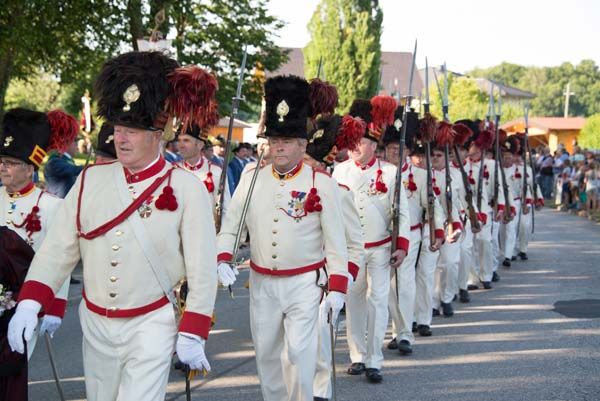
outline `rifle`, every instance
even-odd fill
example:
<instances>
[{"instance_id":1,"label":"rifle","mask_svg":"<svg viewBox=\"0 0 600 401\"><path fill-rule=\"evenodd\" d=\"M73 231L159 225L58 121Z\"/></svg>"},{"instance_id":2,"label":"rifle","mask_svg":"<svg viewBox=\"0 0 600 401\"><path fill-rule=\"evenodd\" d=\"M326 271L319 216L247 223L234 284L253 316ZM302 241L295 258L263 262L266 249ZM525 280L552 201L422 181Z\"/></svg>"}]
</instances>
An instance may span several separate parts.
<instances>
[{"instance_id":1,"label":"rifle","mask_svg":"<svg viewBox=\"0 0 600 401\"><path fill-rule=\"evenodd\" d=\"M427 172L427 208L428 222L430 233L430 245L432 248L435 244L435 236L431 234L435 233L435 221L434 217L435 197L433 189L432 176L431 153L430 141L424 141L425 145L426 166ZM428 61L426 57L425 78L425 101L423 105L424 109L424 115L427 116L430 112L429 84L428 71Z\"/></svg>"},{"instance_id":2,"label":"rifle","mask_svg":"<svg viewBox=\"0 0 600 401\"><path fill-rule=\"evenodd\" d=\"M477 187L477 206L478 210L482 210L483 179L485 166L484 163L484 149L481 149L480 163L480 167L478 176ZM491 121L491 116L494 109L493 87L494 87L493 83L490 83L489 103L485 126L486 129L490 129Z\"/></svg>"},{"instance_id":3,"label":"rifle","mask_svg":"<svg viewBox=\"0 0 600 401\"><path fill-rule=\"evenodd\" d=\"M532 153L529 147L528 136L528 117L529 109L528 104L526 104L525 113L525 147L529 154L529 163L531 168L532 180L532 192L533 206L531 210L532 216L532 235L535 231L535 211L537 196L537 187L535 166ZM523 160L525 170L524 172L524 176L526 179L528 174L527 169L527 160L525 156Z\"/></svg>"},{"instance_id":4,"label":"rifle","mask_svg":"<svg viewBox=\"0 0 600 401\"><path fill-rule=\"evenodd\" d=\"M500 175L502 182L502 188L505 199L505 207L504 224L508 223L511 219L510 215L511 205L510 194L504 170L501 163L501 156L499 144L499 124L501 116L501 108L502 104L501 97L501 91L499 88L498 110L495 116L495 125L496 123L495 131L496 135L495 142L496 140L495 153L495 168L494 175L495 181L494 198L496 214L498 210L498 196L500 183L498 180Z\"/></svg>"},{"instance_id":5,"label":"rifle","mask_svg":"<svg viewBox=\"0 0 600 401\"><path fill-rule=\"evenodd\" d=\"M450 237L453 233L453 225L452 208L453 208L451 183L452 181L450 174L449 153L449 145L447 142L444 146L445 170L445 185L446 211L447 213L446 224ZM448 111L449 113L448 92L448 80L446 64L444 63L441 70L444 72L444 81L445 85L444 90L444 94L442 97L442 105L443 119L445 122L449 122L449 118ZM435 74L436 83L441 97L441 90L437 79L437 75Z\"/></svg>"},{"instance_id":6,"label":"rifle","mask_svg":"<svg viewBox=\"0 0 600 401\"><path fill-rule=\"evenodd\" d=\"M417 41L415 40L414 48L411 66L408 92L406 98L406 102L403 114L403 123L400 138L400 165L397 169L395 181L394 195L392 209L392 254L397 250L397 240L399 235L400 217L400 199L402 183L402 170L404 154L405 142L407 126L408 111L412 98L412 87L415 67L416 63ZM399 280L397 268L395 273L396 287L396 294L398 300L399 298ZM393 259L392 263L396 261Z\"/></svg>"},{"instance_id":7,"label":"rifle","mask_svg":"<svg viewBox=\"0 0 600 401\"><path fill-rule=\"evenodd\" d=\"M217 233L220 231L222 223L225 191L225 186L227 183L227 172L230 159L230 155L233 127L234 121L238 114L239 104L243 99L241 92L243 83L247 56L247 46L245 46L237 85L236 93L232 100L232 106L229 120L223 167L219 182L218 191L218 201L216 207L216 212L217 216L215 224Z\"/></svg>"}]
</instances>

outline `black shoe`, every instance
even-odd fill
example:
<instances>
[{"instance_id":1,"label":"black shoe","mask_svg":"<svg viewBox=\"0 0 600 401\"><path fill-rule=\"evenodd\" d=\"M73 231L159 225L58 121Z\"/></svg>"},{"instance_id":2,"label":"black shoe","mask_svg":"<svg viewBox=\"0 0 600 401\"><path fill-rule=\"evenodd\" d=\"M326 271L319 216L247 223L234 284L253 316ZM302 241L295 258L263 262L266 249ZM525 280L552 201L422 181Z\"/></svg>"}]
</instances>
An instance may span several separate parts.
<instances>
[{"instance_id":1,"label":"black shoe","mask_svg":"<svg viewBox=\"0 0 600 401\"><path fill-rule=\"evenodd\" d=\"M418 329L417 327L417 323L415 322L413 322L412 325L412 333L416 333Z\"/></svg>"},{"instance_id":2,"label":"black shoe","mask_svg":"<svg viewBox=\"0 0 600 401\"><path fill-rule=\"evenodd\" d=\"M528 260L528 257L526 253L524 252L519 252L518 256L519 256L521 260Z\"/></svg>"},{"instance_id":3,"label":"black shoe","mask_svg":"<svg viewBox=\"0 0 600 401\"><path fill-rule=\"evenodd\" d=\"M485 281L483 282L482 282L484 289L491 289L492 287L491 282L489 281Z\"/></svg>"},{"instance_id":4,"label":"black shoe","mask_svg":"<svg viewBox=\"0 0 600 401\"><path fill-rule=\"evenodd\" d=\"M457 295L455 294L452 300L452 302L455 302L457 299Z\"/></svg>"},{"instance_id":5,"label":"black shoe","mask_svg":"<svg viewBox=\"0 0 600 401\"><path fill-rule=\"evenodd\" d=\"M413 351L410 342L407 340L401 340L398 345L398 349L400 354L403 355L408 355L412 354Z\"/></svg>"},{"instance_id":6,"label":"black shoe","mask_svg":"<svg viewBox=\"0 0 600 401\"><path fill-rule=\"evenodd\" d=\"M313 397L313 401L328 401L328 399L326 398L318 397L314 396L316 397Z\"/></svg>"},{"instance_id":7,"label":"black shoe","mask_svg":"<svg viewBox=\"0 0 600 401\"><path fill-rule=\"evenodd\" d=\"M493 272L492 281L492 282L496 282L500 281L500 277L498 273L497 272Z\"/></svg>"},{"instance_id":8,"label":"black shoe","mask_svg":"<svg viewBox=\"0 0 600 401\"><path fill-rule=\"evenodd\" d=\"M479 288L478 286L473 284L469 284L467 288L468 291L478 290Z\"/></svg>"},{"instance_id":9,"label":"black shoe","mask_svg":"<svg viewBox=\"0 0 600 401\"><path fill-rule=\"evenodd\" d=\"M517 259L517 257L516 256L512 256L511 259L511 261L516 261Z\"/></svg>"},{"instance_id":10,"label":"black shoe","mask_svg":"<svg viewBox=\"0 0 600 401\"><path fill-rule=\"evenodd\" d=\"M71 276L70 283L71 284L81 284L81 281L72 277Z\"/></svg>"},{"instance_id":11,"label":"black shoe","mask_svg":"<svg viewBox=\"0 0 600 401\"><path fill-rule=\"evenodd\" d=\"M394 350L394 349L398 349L398 344L396 338L393 338L387 345L387 349Z\"/></svg>"},{"instance_id":12,"label":"black shoe","mask_svg":"<svg viewBox=\"0 0 600 401\"><path fill-rule=\"evenodd\" d=\"M417 328L417 330L420 336L422 336L427 337L432 335L432 330L431 332L430 326L426 325L418 325Z\"/></svg>"},{"instance_id":13,"label":"black shoe","mask_svg":"<svg viewBox=\"0 0 600 401\"><path fill-rule=\"evenodd\" d=\"M367 368L365 374L369 382L376 383L380 383L383 379L382 375L379 369L373 368Z\"/></svg>"},{"instance_id":14,"label":"black shoe","mask_svg":"<svg viewBox=\"0 0 600 401\"><path fill-rule=\"evenodd\" d=\"M453 308L451 303L447 303L441 302L441 306L443 313L444 316L446 317L450 317L454 315L454 313Z\"/></svg>"},{"instance_id":15,"label":"black shoe","mask_svg":"<svg viewBox=\"0 0 600 401\"><path fill-rule=\"evenodd\" d=\"M173 366L175 370L184 370L185 366L181 361L177 360L178 361L174 362Z\"/></svg>"},{"instance_id":16,"label":"black shoe","mask_svg":"<svg viewBox=\"0 0 600 401\"><path fill-rule=\"evenodd\" d=\"M470 301L470 296L468 290L459 289L459 299L461 303L469 303Z\"/></svg>"},{"instance_id":17,"label":"black shoe","mask_svg":"<svg viewBox=\"0 0 600 401\"><path fill-rule=\"evenodd\" d=\"M439 316L440 314L439 309L433 308L432 312L432 316Z\"/></svg>"},{"instance_id":18,"label":"black shoe","mask_svg":"<svg viewBox=\"0 0 600 401\"><path fill-rule=\"evenodd\" d=\"M507 258L506 257L502 263L503 266L506 267L511 267L511 260Z\"/></svg>"},{"instance_id":19,"label":"black shoe","mask_svg":"<svg viewBox=\"0 0 600 401\"><path fill-rule=\"evenodd\" d=\"M347 373L350 375L360 375L364 373L366 369L365 364L363 363L352 363L348 369L347 368Z\"/></svg>"}]
</instances>

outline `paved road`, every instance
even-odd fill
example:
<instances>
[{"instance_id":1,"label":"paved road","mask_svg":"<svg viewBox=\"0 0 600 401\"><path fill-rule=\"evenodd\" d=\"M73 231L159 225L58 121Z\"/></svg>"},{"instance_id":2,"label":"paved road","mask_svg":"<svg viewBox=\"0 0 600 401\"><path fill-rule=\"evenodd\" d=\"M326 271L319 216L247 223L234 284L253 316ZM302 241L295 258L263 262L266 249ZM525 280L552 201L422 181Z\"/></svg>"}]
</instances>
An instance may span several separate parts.
<instances>
[{"instance_id":1,"label":"paved road","mask_svg":"<svg viewBox=\"0 0 600 401\"><path fill-rule=\"evenodd\" d=\"M343 372L349 361L345 335L339 336L337 352L339 400L442 400L446 401L515 400L589 401L600 400L600 318L568 318L554 311L554 303L561 300L600 299L600 226L583 219L547 209L537 215L537 231L528 262L516 262L511 269L501 271L501 280L493 290L473 292L472 302L466 306L457 304L454 318L434 318L434 337L417 339L414 356L402 357L390 351L385 350L384 383L379 385L367 384L363 377L349 377ZM193 400L261 400L248 321L248 293L241 279L235 291L236 299L229 299L226 291L220 291L217 306L217 323L208 343L208 352L213 368L210 375L193 383ZM68 400L85 400L81 357L81 333L76 312L79 297L74 296L63 326L54 340ZM39 345L30 364L30 399L34 401L58 400L43 343ZM184 400L182 375L172 371L167 400ZM600 311L588 309L598 317ZM75 288L71 293L78 294L81 288Z\"/></svg>"}]
</instances>

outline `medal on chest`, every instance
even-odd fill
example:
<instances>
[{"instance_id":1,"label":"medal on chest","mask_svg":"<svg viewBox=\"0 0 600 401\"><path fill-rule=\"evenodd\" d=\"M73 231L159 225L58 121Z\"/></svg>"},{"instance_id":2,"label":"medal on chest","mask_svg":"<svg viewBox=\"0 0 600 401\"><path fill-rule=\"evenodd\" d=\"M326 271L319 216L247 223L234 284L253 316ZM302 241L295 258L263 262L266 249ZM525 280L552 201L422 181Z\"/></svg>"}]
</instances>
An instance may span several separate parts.
<instances>
[{"instance_id":1,"label":"medal on chest","mask_svg":"<svg viewBox=\"0 0 600 401\"><path fill-rule=\"evenodd\" d=\"M151 205L154 199L152 195L147 199L142 204L137 210L137 211L139 215L142 219L145 219L150 217L152 213L152 209L150 205ZM130 185L129 184L128 189L131 194L133 200L137 199L137 195L133 186L134 185Z\"/></svg>"}]
</instances>

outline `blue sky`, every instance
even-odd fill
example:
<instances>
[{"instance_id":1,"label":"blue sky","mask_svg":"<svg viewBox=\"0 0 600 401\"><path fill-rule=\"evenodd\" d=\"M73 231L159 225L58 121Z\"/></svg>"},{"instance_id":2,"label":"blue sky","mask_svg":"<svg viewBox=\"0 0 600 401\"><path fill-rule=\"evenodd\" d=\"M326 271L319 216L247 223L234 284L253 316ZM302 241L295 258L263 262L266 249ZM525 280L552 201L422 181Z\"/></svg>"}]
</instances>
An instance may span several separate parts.
<instances>
[{"instance_id":1,"label":"blue sky","mask_svg":"<svg viewBox=\"0 0 600 401\"><path fill-rule=\"evenodd\" d=\"M382 49L390 51L412 51L414 40L418 39L418 66L423 67L425 55L431 65L440 64L445 60L450 70L462 72L477 67L489 67L504 61L525 65L548 66L558 65L564 62L578 63L583 59L594 59L600 66L600 0L499 0L495 1L485 0L379 0L384 13ZM306 26L319 1L315 0L270 0L269 5L270 12L287 23L275 42L282 46L303 47L310 39Z\"/></svg>"}]
</instances>

